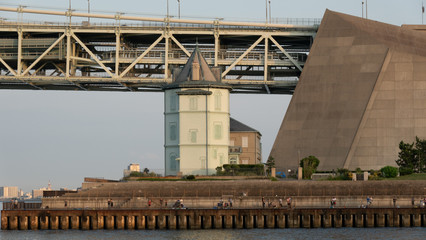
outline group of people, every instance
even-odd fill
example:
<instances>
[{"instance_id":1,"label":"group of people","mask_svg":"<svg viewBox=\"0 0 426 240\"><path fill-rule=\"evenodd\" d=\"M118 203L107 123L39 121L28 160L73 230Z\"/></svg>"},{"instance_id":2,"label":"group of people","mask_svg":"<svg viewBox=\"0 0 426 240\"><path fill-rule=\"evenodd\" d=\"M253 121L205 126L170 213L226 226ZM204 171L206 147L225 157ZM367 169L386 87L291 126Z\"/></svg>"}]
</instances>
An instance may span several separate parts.
<instances>
[{"instance_id":1,"label":"group of people","mask_svg":"<svg viewBox=\"0 0 426 240\"><path fill-rule=\"evenodd\" d=\"M231 198L228 199L228 202L223 202L225 201L221 198L217 205L217 208L220 209L233 208L233 199Z\"/></svg>"},{"instance_id":2,"label":"group of people","mask_svg":"<svg viewBox=\"0 0 426 240\"><path fill-rule=\"evenodd\" d=\"M113 207L113 203L114 204L112 199L108 199L108 208Z\"/></svg>"},{"instance_id":3,"label":"group of people","mask_svg":"<svg viewBox=\"0 0 426 240\"><path fill-rule=\"evenodd\" d=\"M182 199L178 199L174 204L172 208L175 209L185 209L185 205L183 203L183 199L181 198Z\"/></svg>"},{"instance_id":4,"label":"group of people","mask_svg":"<svg viewBox=\"0 0 426 240\"><path fill-rule=\"evenodd\" d=\"M268 202L266 202L264 197L262 197L262 208L266 208L266 203L268 204L267 207L270 208L277 208L279 206L280 208L284 208L283 199L281 198L278 199L278 205L274 202L269 199L268 198ZM289 196L286 200L287 204L287 208L291 209L292 207L292 198L290 197Z\"/></svg>"}]
</instances>

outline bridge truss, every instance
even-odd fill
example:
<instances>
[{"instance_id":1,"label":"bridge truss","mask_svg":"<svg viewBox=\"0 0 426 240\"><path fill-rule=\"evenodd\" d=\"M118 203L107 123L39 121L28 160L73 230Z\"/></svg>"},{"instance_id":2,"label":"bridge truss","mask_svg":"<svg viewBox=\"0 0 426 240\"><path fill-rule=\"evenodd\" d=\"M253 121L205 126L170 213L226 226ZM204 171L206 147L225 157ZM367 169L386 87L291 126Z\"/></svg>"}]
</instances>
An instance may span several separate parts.
<instances>
[{"instance_id":1,"label":"bridge truss","mask_svg":"<svg viewBox=\"0 0 426 240\"><path fill-rule=\"evenodd\" d=\"M119 14L113 15L79 13L70 11L62 12L0 7L0 11L14 11L21 14L25 13L55 15L61 15L69 18L69 22L60 24L51 22L33 23L20 21L16 22L0 20L0 89L76 90L117 91L161 91L164 85L171 82L172 70L183 66L197 44L210 66L221 67L223 81L231 85L234 93L261 93L292 94L309 52L311 44L319 25L302 25L232 22L225 22L218 19L213 21L186 20L182 19L134 17ZM70 21L78 17L89 17L93 19L111 19L111 23L96 24L85 21L78 23Z\"/></svg>"}]
</instances>

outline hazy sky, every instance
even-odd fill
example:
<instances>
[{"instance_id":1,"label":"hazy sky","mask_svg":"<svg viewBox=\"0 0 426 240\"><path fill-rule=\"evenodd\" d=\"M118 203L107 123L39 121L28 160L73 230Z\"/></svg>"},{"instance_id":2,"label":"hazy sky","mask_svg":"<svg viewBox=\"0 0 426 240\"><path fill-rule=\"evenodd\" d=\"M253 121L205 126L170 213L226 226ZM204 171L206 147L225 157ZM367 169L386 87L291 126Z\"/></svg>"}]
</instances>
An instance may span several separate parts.
<instances>
[{"instance_id":1,"label":"hazy sky","mask_svg":"<svg viewBox=\"0 0 426 240\"><path fill-rule=\"evenodd\" d=\"M140 163L142 168L163 169L163 93L70 92L60 91L34 91L0 90L0 186L18 186L25 191L46 186L50 179L53 188L67 187L72 188L79 187L85 176L119 179L129 163ZM291 97L284 95L231 95L231 116L262 132L263 158L267 158ZM181 16L210 18L221 17L230 20L265 20L265 0L181 0ZM361 17L361 0L272 0L272 18L321 18L326 8ZM421 24L421 0L368 0L368 18L396 25L407 24ZM166 0L123 0L119 1L101 0L90 0L91 12L123 12L129 15L146 15L162 17L166 12ZM0 1L0 6L16 6L20 4L33 8L48 8L62 10L68 8L69 0L43 0L17 1ZM87 11L87 0L72 0L72 9ZM177 0L170 0L170 15L177 15ZM0 18L17 19L17 13L0 12ZM23 19L40 20L40 16L25 14Z\"/></svg>"}]
</instances>

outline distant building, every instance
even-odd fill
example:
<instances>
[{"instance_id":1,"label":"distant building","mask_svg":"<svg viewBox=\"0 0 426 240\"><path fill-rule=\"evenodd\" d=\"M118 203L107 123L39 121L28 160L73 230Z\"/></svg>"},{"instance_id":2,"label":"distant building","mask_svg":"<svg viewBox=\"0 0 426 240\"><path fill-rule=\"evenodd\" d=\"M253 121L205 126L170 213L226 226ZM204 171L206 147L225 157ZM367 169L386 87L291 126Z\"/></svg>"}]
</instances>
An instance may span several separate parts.
<instances>
[{"instance_id":1,"label":"distant building","mask_svg":"<svg viewBox=\"0 0 426 240\"><path fill-rule=\"evenodd\" d=\"M229 158L229 164L262 164L261 143L261 133L255 129L252 128L230 117L230 135Z\"/></svg>"},{"instance_id":2,"label":"distant building","mask_svg":"<svg viewBox=\"0 0 426 240\"><path fill-rule=\"evenodd\" d=\"M39 188L41 189L36 189L32 190L32 198L42 198L43 196L43 192L46 190L50 190L47 188Z\"/></svg>"},{"instance_id":3,"label":"distant building","mask_svg":"<svg viewBox=\"0 0 426 240\"><path fill-rule=\"evenodd\" d=\"M123 176L126 177L130 176L131 172L140 172L140 165L138 164L131 163L128 167L128 168L123 171Z\"/></svg>"},{"instance_id":4,"label":"distant building","mask_svg":"<svg viewBox=\"0 0 426 240\"><path fill-rule=\"evenodd\" d=\"M19 194L18 187L12 186L13 187L7 186L2 186L4 187L0 187L0 198L18 198L19 196Z\"/></svg>"}]
</instances>

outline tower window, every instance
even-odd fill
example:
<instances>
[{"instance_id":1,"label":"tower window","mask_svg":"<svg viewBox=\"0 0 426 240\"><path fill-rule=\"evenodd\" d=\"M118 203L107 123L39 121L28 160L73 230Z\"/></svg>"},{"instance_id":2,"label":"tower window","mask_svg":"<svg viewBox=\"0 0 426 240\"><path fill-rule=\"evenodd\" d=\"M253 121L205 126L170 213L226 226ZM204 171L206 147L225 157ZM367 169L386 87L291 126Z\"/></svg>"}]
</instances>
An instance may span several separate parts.
<instances>
[{"instance_id":1,"label":"tower window","mask_svg":"<svg viewBox=\"0 0 426 240\"><path fill-rule=\"evenodd\" d=\"M173 123L170 123L170 140L174 141L175 140L177 139L177 125L174 121Z\"/></svg>"},{"instance_id":2,"label":"tower window","mask_svg":"<svg viewBox=\"0 0 426 240\"><path fill-rule=\"evenodd\" d=\"M222 137L222 124L220 123L214 123L214 138L217 139L221 139Z\"/></svg>"},{"instance_id":3,"label":"tower window","mask_svg":"<svg viewBox=\"0 0 426 240\"><path fill-rule=\"evenodd\" d=\"M248 137L246 136L244 137L242 137L242 147L247 148L248 146Z\"/></svg>"},{"instance_id":4,"label":"tower window","mask_svg":"<svg viewBox=\"0 0 426 240\"><path fill-rule=\"evenodd\" d=\"M172 111L176 111L176 106L177 102L176 104L177 100L176 102L177 96L174 94L170 96L170 110Z\"/></svg>"},{"instance_id":5,"label":"tower window","mask_svg":"<svg viewBox=\"0 0 426 240\"><path fill-rule=\"evenodd\" d=\"M222 96L221 91L220 93L219 91L215 93L215 110L221 110L221 104L222 106L221 101Z\"/></svg>"},{"instance_id":6,"label":"tower window","mask_svg":"<svg viewBox=\"0 0 426 240\"><path fill-rule=\"evenodd\" d=\"M196 143L197 141L197 130L190 130L190 135L189 135L191 143Z\"/></svg>"},{"instance_id":7,"label":"tower window","mask_svg":"<svg viewBox=\"0 0 426 240\"><path fill-rule=\"evenodd\" d=\"M197 110L198 108L198 99L195 97L191 97L190 100L190 110Z\"/></svg>"}]
</instances>

